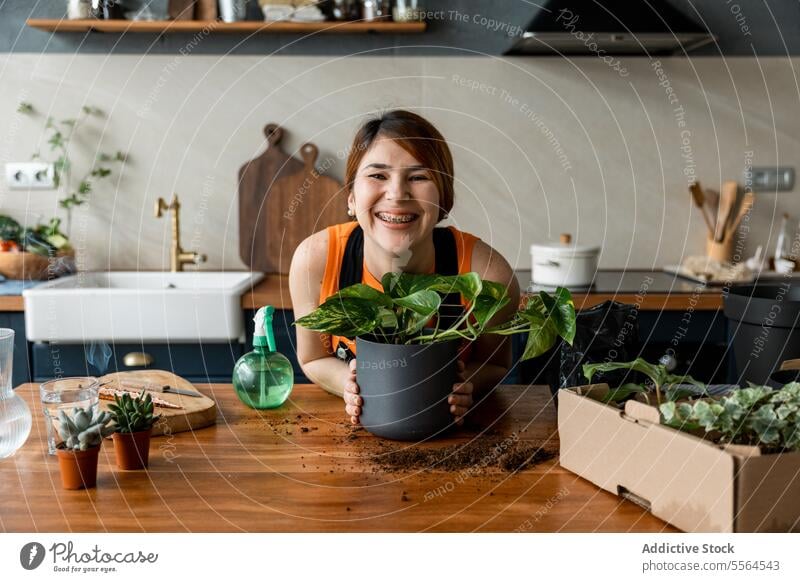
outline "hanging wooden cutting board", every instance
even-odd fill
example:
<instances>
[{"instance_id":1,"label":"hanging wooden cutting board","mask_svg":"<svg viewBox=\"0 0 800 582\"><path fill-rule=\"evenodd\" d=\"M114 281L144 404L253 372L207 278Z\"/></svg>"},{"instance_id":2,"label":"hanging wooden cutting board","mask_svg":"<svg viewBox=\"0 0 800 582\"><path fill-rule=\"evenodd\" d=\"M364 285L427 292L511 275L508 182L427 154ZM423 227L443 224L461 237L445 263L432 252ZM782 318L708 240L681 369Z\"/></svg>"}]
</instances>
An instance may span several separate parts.
<instances>
[{"instance_id":1,"label":"hanging wooden cutting board","mask_svg":"<svg viewBox=\"0 0 800 582\"><path fill-rule=\"evenodd\" d=\"M267 237L265 241L266 259L262 270L269 273L288 274L293 252L305 238L331 225L349 221L347 211L347 195L344 189L336 180L318 173L314 166L318 155L318 148L309 142L301 147L300 152L303 159L303 171L278 178L269 193L266 203L267 210L265 216Z\"/></svg>"},{"instance_id":2,"label":"hanging wooden cutting board","mask_svg":"<svg viewBox=\"0 0 800 582\"><path fill-rule=\"evenodd\" d=\"M267 258L267 249L264 243L268 238L266 215L266 202L276 181L282 176L303 171L303 164L281 150L279 145L283 136L283 131L277 124L271 123L263 128L268 144L266 150L256 158L245 163L239 170L238 176L239 192L239 241L240 259L253 270L265 272L263 266L271 264Z\"/></svg>"},{"instance_id":3,"label":"hanging wooden cutting board","mask_svg":"<svg viewBox=\"0 0 800 582\"><path fill-rule=\"evenodd\" d=\"M197 397L168 393L152 392L153 396L179 406L180 408L155 407L154 412L161 417L154 425L152 435L156 436L200 429L215 424L217 409L215 401L204 395ZM190 382L170 372L161 370L138 370L108 374L99 378L99 384L105 384L106 388L133 390L140 385L154 384L158 386L168 385L174 388L200 393ZM107 410L112 401L100 399L101 410Z\"/></svg>"},{"instance_id":4,"label":"hanging wooden cutting board","mask_svg":"<svg viewBox=\"0 0 800 582\"><path fill-rule=\"evenodd\" d=\"M282 134L282 129L273 123L264 128L270 145L262 155L242 166L239 171L239 211L240 257L251 270L272 274L287 274L296 248L306 237L331 225L347 221L346 193L336 180L318 173L314 167L319 152L315 145L307 143L300 148L302 162L286 154L278 147Z\"/></svg>"}]
</instances>

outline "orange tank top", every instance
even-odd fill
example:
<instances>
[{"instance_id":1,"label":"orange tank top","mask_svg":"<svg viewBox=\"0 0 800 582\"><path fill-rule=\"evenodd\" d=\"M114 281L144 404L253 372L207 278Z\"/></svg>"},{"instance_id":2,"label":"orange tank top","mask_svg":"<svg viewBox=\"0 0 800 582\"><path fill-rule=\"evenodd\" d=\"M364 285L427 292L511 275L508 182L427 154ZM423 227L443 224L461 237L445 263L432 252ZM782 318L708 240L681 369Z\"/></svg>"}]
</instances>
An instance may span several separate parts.
<instances>
[{"instance_id":1,"label":"orange tank top","mask_svg":"<svg viewBox=\"0 0 800 582\"><path fill-rule=\"evenodd\" d=\"M326 267L320 290L319 304L321 304L328 298L339 290L340 271L348 239L358 223L354 221L327 227L328 243ZM459 230L452 226L446 227L453 233L457 252L458 273L463 274L471 271L471 261L474 245L479 239L473 235ZM362 282L379 291L383 290L380 280L370 273L364 263L362 271ZM340 342L344 342L352 352L356 353L355 341L334 335L331 339L334 354ZM467 304L462 297L462 304Z\"/></svg>"}]
</instances>

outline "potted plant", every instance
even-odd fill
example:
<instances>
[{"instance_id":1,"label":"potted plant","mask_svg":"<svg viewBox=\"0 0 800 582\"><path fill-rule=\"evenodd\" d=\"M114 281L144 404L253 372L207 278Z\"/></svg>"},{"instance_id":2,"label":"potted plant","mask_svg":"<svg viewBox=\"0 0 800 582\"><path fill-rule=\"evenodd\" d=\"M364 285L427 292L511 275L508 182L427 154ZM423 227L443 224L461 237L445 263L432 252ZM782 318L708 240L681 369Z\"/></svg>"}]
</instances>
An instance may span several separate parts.
<instances>
[{"instance_id":1,"label":"potted plant","mask_svg":"<svg viewBox=\"0 0 800 582\"><path fill-rule=\"evenodd\" d=\"M538 356L552 347L559 336L571 344L575 334L575 312L570 293L559 287L553 295L543 292L531 296L508 322L489 327L488 323L509 301L506 287L500 283L482 280L476 272L452 276L387 273L381 280L383 292L361 283L342 289L309 314L297 320L296 324L315 331L355 339L357 348L357 379L363 401L361 423L367 430L379 436L403 440L427 438L445 430L452 422L447 399L456 380L458 355L463 342L470 342L487 333L502 335L529 333L522 360ZM468 306L453 324L447 328L439 327L440 316L434 328L427 327L443 306L442 295L459 294L467 301Z\"/></svg>"},{"instance_id":2,"label":"potted plant","mask_svg":"<svg viewBox=\"0 0 800 582\"><path fill-rule=\"evenodd\" d=\"M127 470L135 470L147 468L149 460L149 451L151 434L153 425L159 417L153 414L154 406L151 395L143 391L139 396L133 397L126 393L119 396L115 394L114 403L108 406L115 424L115 430L113 438L117 464L120 469Z\"/></svg>"},{"instance_id":3,"label":"potted plant","mask_svg":"<svg viewBox=\"0 0 800 582\"><path fill-rule=\"evenodd\" d=\"M108 412L97 412L90 406L86 408L75 407L70 415L61 409L58 414L58 432L63 441L58 446L56 452L58 458L62 484L65 489L72 490L95 487L96 483L98 455L103 438L111 434L114 429L107 424L112 420Z\"/></svg>"}]
</instances>

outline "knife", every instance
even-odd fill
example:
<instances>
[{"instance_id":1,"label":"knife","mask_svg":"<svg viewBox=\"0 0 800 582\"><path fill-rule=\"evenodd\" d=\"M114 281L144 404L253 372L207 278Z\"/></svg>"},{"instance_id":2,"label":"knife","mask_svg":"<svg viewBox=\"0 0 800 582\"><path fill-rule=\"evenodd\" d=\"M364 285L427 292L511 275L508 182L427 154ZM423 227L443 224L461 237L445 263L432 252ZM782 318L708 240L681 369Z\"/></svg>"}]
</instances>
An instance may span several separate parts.
<instances>
[{"instance_id":1,"label":"knife","mask_svg":"<svg viewBox=\"0 0 800 582\"><path fill-rule=\"evenodd\" d=\"M123 389L144 390L152 392L175 394L193 397L201 397L200 393L192 391L176 388L169 385L161 385L153 383L140 383L132 381L121 381L120 385Z\"/></svg>"}]
</instances>

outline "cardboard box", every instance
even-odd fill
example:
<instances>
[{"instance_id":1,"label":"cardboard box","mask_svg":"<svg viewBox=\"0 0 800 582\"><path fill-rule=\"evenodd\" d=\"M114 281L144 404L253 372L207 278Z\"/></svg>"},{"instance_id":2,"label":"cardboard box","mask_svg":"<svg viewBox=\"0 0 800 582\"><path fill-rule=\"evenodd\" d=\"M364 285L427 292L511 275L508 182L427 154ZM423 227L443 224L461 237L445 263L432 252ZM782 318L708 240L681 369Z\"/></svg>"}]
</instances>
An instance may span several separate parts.
<instances>
[{"instance_id":1,"label":"cardboard box","mask_svg":"<svg viewBox=\"0 0 800 582\"><path fill-rule=\"evenodd\" d=\"M624 411L600 401L610 388L605 383L560 390L558 394L558 423L561 465L606 490L635 502L656 516L685 531L696 532L781 532L800 531L800 453L762 454L756 446L720 446L689 433L661 425L657 408L635 401L627 402Z\"/></svg>"}]
</instances>

